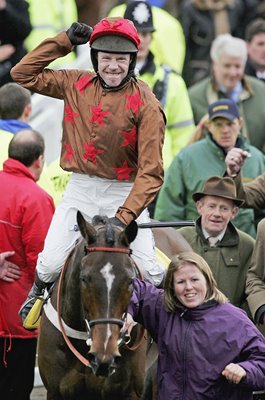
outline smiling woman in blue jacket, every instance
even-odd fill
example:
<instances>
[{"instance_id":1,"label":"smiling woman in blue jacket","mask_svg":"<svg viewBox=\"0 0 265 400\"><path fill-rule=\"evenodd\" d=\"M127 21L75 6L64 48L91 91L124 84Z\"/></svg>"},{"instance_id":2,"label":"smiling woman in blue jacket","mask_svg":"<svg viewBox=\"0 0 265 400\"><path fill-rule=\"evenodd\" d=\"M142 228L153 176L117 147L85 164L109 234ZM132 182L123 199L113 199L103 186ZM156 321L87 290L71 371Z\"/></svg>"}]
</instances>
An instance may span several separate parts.
<instances>
[{"instance_id":1,"label":"smiling woman in blue jacket","mask_svg":"<svg viewBox=\"0 0 265 400\"><path fill-rule=\"evenodd\" d=\"M150 333L158 345L159 356L157 377L158 393L158 400L177 400L182 399L205 400L252 400L252 391L265 389L265 339L243 311L229 303L225 296L218 289L209 266L203 258L194 252L185 252L174 257L169 266L165 280L164 290L158 289L151 284L135 279L133 283L134 288L131 303L128 310L127 323L129 331L134 322L132 318L143 325Z\"/></svg>"}]
</instances>

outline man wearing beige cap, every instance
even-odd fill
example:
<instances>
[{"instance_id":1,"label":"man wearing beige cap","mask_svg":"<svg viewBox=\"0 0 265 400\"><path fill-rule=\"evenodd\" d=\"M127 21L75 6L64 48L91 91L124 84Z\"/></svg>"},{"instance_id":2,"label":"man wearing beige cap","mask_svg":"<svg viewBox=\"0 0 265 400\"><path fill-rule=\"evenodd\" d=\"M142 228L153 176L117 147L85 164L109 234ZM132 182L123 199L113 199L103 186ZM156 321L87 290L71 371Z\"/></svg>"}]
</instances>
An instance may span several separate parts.
<instances>
[{"instance_id":1,"label":"man wearing beige cap","mask_svg":"<svg viewBox=\"0 0 265 400\"><path fill-rule=\"evenodd\" d=\"M192 197L196 204L197 209L200 216L196 221L195 227L185 227L178 230L189 243L195 252L201 255L207 262L210 266L217 282L219 288L229 299L235 305L245 309L246 302L245 287L246 277L254 247L255 241L251 236L238 229L233 225L232 220L236 216L238 209L244 202L236 196L236 187L233 180L227 177L212 176L205 183L202 191L194 193Z\"/></svg>"}]
</instances>

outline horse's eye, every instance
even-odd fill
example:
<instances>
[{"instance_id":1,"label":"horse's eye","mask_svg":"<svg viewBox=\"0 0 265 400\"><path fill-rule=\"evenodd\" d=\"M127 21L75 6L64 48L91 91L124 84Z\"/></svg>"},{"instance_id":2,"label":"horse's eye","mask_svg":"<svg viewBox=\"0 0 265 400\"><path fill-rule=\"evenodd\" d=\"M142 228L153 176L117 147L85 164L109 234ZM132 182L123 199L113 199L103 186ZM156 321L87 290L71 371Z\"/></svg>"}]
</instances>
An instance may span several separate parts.
<instances>
[{"instance_id":1,"label":"horse's eye","mask_svg":"<svg viewBox=\"0 0 265 400\"><path fill-rule=\"evenodd\" d=\"M134 279L129 279L128 285L130 290L132 290L133 280Z\"/></svg>"},{"instance_id":2,"label":"horse's eye","mask_svg":"<svg viewBox=\"0 0 265 400\"><path fill-rule=\"evenodd\" d=\"M80 275L80 280L85 284L87 284L91 282L91 277L87 275L83 274Z\"/></svg>"}]
</instances>

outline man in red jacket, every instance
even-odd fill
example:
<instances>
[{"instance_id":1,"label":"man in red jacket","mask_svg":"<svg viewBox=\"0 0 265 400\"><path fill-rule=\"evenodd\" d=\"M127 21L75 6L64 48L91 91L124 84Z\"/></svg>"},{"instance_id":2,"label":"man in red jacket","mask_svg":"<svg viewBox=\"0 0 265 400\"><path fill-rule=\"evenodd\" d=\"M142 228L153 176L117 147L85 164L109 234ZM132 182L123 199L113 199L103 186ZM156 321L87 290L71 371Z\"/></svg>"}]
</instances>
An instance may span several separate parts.
<instances>
[{"instance_id":1,"label":"man in red jacket","mask_svg":"<svg viewBox=\"0 0 265 400\"><path fill-rule=\"evenodd\" d=\"M34 380L34 371L37 339L38 331L31 332L24 329L18 313L20 307L34 281L36 262L38 254L43 248L44 242L54 211L54 204L52 198L41 188L36 183L42 171L44 160L44 139L37 131L23 130L15 135L9 145L9 158L4 162L3 169L0 173L0 253L11 250L15 251L9 260L20 267L21 273L20 278L10 282L0 278L0 388L1 398L8 400L29 400Z\"/></svg>"}]
</instances>

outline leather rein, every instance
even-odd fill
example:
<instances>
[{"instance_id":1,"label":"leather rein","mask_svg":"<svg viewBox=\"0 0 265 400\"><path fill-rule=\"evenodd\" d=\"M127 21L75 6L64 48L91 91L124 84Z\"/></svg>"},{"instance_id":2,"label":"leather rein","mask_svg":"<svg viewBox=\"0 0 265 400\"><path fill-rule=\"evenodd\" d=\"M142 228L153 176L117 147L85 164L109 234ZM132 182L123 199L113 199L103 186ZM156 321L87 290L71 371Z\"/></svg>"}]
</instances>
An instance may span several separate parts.
<instances>
[{"instance_id":1,"label":"leather rein","mask_svg":"<svg viewBox=\"0 0 265 400\"><path fill-rule=\"evenodd\" d=\"M90 364L88 360L78 352L71 342L65 331L62 321L60 313L61 305L61 294L63 278L66 270L68 258L67 258L60 275L58 284L57 305L57 310L58 320L62 335L68 347L71 351L82 364L90 368ZM130 255L132 250L123 248L109 247L100 246L92 247L86 246L85 249L88 253L91 252L105 252L124 253ZM101 318L89 321L85 320L88 329L89 329L97 324L116 324L122 327L125 321L126 316L124 320L115 318ZM135 351L141 344L146 332L142 325L140 325L141 333L140 331L139 339L135 342L133 346L129 346L125 341L126 348L131 351ZM134 267L135 267L141 279L143 279L142 275L136 263L134 263Z\"/></svg>"}]
</instances>

